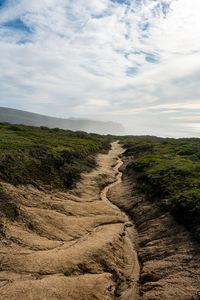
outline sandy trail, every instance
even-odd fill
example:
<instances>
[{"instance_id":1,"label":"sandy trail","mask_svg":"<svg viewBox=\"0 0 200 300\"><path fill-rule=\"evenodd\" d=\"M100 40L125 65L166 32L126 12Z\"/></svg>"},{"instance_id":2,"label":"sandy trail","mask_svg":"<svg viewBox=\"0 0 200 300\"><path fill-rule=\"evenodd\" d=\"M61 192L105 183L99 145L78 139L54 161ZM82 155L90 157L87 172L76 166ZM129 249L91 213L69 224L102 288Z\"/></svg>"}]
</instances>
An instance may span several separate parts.
<instances>
[{"instance_id":1,"label":"sandy trail","mask_svg":"<svg viewBox=\"0 0 200 300\"><path fill-rule=\"evenodd\" d=\"M13 221L0 215L0 299L15 300L56 300L60 299L79 300L115 300L200 300L200 245L193 240L190 234L167 213L160 208L156 203L149 202L142 196L136 193L134 176L125 172L126 161L122 162L119 156L124 152L118 142L114 142L108 154L100 154L97 158L98 167L90 173L82 174L82 178L75 189L69 193L57 192L50 192L30 186L20 186L16 187L5 183L0 183L0 188L5 190L19 206L19 216ZM140 260L139 267L137 252Z\"/></svg>"},{"instance_id":2,"label":"sandy trail","mask_svg":"<svg viewBox=\"0 0 200 300\"><path fill-rule=\"evenodd\" d=\"M83 175L75 190L69 193L57 192L49 192L37 189L32 186L21 186L15 187L9 184L1 183L1 188L5 190L19 206L19 217L13 221L1 216L0 233L1 233L0 248L0 299L40 300L51 299L97 299L101 300L120 299L135 299L137 292L137 284L139 269L135 248L136 232L126 215L108 201L106 196L109 190L114 189L121 181L121 173L117 170L122 164L118 157L123 151L119 143L113 142L109 154L100 154L97 158L98 168L89 173Z\"/></svg>"},{"instance_id":3,"label":"sandy trail","mask_svg":"<svg viewBox=\"0 0 200 300\"><path fill-rule=\"evenodd\" d=\"M158 202L150 202L142 195L138 195L135 185L136 185L134 174L128 174L125 169L126 163L126 159L124 159L124 164L121 168L123 172L123 181L116 186L108 191L108 196L111 201L123 210L127 212L134 222L137 230L138 238L138 254L141 266L140 283L139 289L140 293L139 299L146 300L200 300L200 244L195 241L189 232L170 215L170 213L165 211L162 206L162 199Z\"/></svg>"},{"instance_id":4,"label":"sandy trail","mask_svg":"<svg viewBox=\"0 0 200 300\"><path fill-rule=\"evenodd\" d=\"M116 164L113 169L115 172L115 182L111 183L108 185L101 191L100 198L107 204L112 208L116 210L120 211L119 207L115 205L108 199L107 195L109 190L114 187L118 184L122 182L122 172L119 171L119 169L123 164L122 160L120 159L119 158ZM128 220L128 218L126 214L125 217L127 217L127 222ZM123 153L122 150L121 153Z\"/></svg>"}]
</instances>

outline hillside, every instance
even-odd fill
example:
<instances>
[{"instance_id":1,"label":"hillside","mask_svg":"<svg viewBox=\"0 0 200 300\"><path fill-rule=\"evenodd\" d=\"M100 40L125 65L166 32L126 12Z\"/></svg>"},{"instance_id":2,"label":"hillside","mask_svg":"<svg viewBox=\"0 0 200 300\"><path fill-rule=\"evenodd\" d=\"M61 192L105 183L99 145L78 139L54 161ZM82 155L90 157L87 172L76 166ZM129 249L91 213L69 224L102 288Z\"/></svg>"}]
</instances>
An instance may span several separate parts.
<instances>
[{"instance_id":1,"label":"hillside","mask_svg":"<svg viewBox=\"0 0 200 300\"><path fill-rule=\"evenodd\" d=\"M14 185L4 181L0 182L0 289L1 299L39 300L56 299L76 300L85 299L92 300L97 299L101 300L122 299L127 299L130 292L135 294L139 269L135 251L131 242L132 226L124 213L107 202L107 191L105 187L112 186L122 180L118 169L121 164L118 160L118 155L124 150L115 141L109 153L99 154L96 159L96 167L92 172L81 174L81 179L73 190L63 191L45 189L41 186L16 184ZM82 161L73 156L77 166L81 166L81 161L87 163L85 152L105 150L109 147L102 137L87 136L81 138L72 132L72 136L60 131L57 136L57 141L61 140L68 144L67 153L61 149L61 153L73 154L81 144L83 155ZM33 142L38 134L42 135L41 130L26 128L32 135ZM18 133L16 125L3 131L9 130L14 137L12 130ZM44 141L52 148L52 143L49 138ZM24 152L24 148L19 145L18 150ZM55 134L50 132L53 136L56 140ZM5 136L10 136L8 131ZM15 136L15 141L19 139ZM20 127L22 132L25 130Z\"/></svg>"},{"instance_id":2,"label":"hillside","mask_svg":"<svg viewBox=\"0 0 200 300\"><path fill-rule=\"evenodd\" d=\"M44 127L39 128L31 126L5 124L1 123L0 126L0 180L15 184L32 184L36 186L47 186L50 188L58 188L62 189L71 188L80 177L81 172L85 171L89 171L96 166L94 157L97 152L107 151L109 148L110 138L94 134L88 134L84 132L73 132L55 128L51 129Z\"/></svg>"},{"instance_id":3,"label":"hillside","mask_svg":"<svg viewBox=\"0 0 200 300\"><path fill-rule=\"evenodd\" d=\"M132 293L128 299L145 300L159 300L163 299L170 300L179 300L200 299L200 250L199 237L200 221L199 206L200 202L199 191L199 183L200 171L199 151L200 139L163 139L155 137L135 136L122 139L125 150L122 157L123 164L120 169L123 173L122 182L117 185L112 189L109 189L107 196L110 201L128 214L130 220L134 223L134 227L136 231L133 241L133 245L137 252L140 267L138 285L138 294L135 298Z\"/></svg>"},{"instance_id":4,"label":"hillside","mask_svg":"<svg viewBox=\"0 0 200 300\"><path fill-rule=\"evenodd\" d=\"M91 300L97 299L102 300L148 300L155 299L180 300L199 299L200 261L200 244L193 239L199 240L199 139L163 139L155 137L121 137L121 143L111 136L103 136L54 128L26 126L0 123L0 289L1 299L40 300L50 299Z\"/></svg>"},{"instance_id":5,"label":"hillside","mask_svg":"<svg viewBox=\"0 0 200 300\"><path fill-rule=\"evenodd\" d=\"M191 231L196 239L200 241L200 161L200 139L196 138L186 138L178 139L162 138L147 136L137 136L133 137L127 137L122 139L126 151L124 155L131 160L127 167L127 172L134 174L137 184L137 189L139 193L143 193L148 199L161 205L165 211L169 211L183 224Z\"/></svg>"},{"instance_id":6,"label":"hillside","mask_svg":"<svg viewBox=\"0 0 200 300\"><path fill-rule=\"evenodd\" d=\"M98 121L86 119L66 119L51 117L34 113L4 107L0 107L0 122L7 122L13 124L21 124L33 126L45 126L51 128L58 128L75 131L79 130L84 131L90 133L90 132L100 134L123 135L125 132L123 126L119 123Z\"/></svg>"}]
</instances>

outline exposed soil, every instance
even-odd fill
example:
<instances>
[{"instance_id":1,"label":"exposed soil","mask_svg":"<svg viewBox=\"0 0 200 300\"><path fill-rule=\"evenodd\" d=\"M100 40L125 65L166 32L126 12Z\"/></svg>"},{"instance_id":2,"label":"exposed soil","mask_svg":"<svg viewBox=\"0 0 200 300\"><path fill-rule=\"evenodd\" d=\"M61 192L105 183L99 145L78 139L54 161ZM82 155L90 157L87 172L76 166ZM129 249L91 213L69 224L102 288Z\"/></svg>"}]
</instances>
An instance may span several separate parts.
<instances>
[{"instance_id":1,"label":"exposed soil","mask_svg":"<svg viewBox=\"0 0 200 300\"><path fill-rule=\"evenodd\" d=\"M123 166L119 156L124 151L116 141L108 154L100 154L97 158L98 168L89 173L83 175L75 190L68 193L58 192L50 192L30 186L15 186L4 183L0 183L0 190L9 194L9 207L14 207L16 213L6 216L0 215L0 299L40 300L53 299L91 300L95 299L104 300L118 299L123 300L153 299L185 300L200 299L200 245L193 240L190 234L157 204L149 202L141 195L137 194L134 181L134 174L126 174L126 160ZM121 180L122 173L118 171L120 166L123 173L123 180ZM137 252L140 260L139 267Z\"/></svg>"},{"instance_id":2,"label":"exposed soil","mask_svg":"<svg viewBox=\"0 0 200 300\"><path fill-rule=\"evenodd\" d=\"M150 300L164 299L175 300L200 300L200 244L193 239L190 233L171 216L163 207L164 202L161 198L159 202L154 203L150 202L143 196L138 194L135 187L135 181L134 174L127 174L126 167L126 159L122 168L123 174L123 181L108 192L108 198L119 207L130 215L136 227L138 234L138 254L141 266L140 283L139 287L140 291L139 299Z\"/></svg>"},{"instance_id":3,"label":"exposed soil","mask_svg":"<svg viewBox=\"0 0 200 300\"><path fill-rule=\"evenodd\" d=\"M118 155L124 150L115 141L112 145L112 150L106 155L100 154L97 159L99 167L91 173L83 174L81 181L77 185L76 189L69 193L56 192L50 192L30 186L15 186L1 182L1 190L6 191L10 198L9 203L17 203L17 214L12 218L6 218L2 214L0 230L1 234L0 247L0 299L40 300L51 299L82 299L86 300L95 299L103 300L110 299L134 299L137 292L137 285L139 270L136 252L134 248L135 230L125 214L108 202L106 195L108 190L107 185L115 189L116 183L121 181L119 169Z\"/></svg>"}]
</instances>

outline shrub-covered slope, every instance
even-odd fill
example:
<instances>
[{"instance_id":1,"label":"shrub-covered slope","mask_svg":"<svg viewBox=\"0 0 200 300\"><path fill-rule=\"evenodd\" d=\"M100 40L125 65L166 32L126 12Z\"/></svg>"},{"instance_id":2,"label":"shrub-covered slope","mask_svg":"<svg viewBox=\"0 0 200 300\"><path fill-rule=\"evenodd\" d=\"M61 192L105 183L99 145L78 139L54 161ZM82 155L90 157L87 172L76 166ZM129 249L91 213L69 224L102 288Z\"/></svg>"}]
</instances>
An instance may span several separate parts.
<instances>
[{"instance_id":1,"label":"shrub-covered slope","mask_svg":"<svg viewBox=\"0 0 200 300\"><path fill-rule=\"evenodd\" d=\"M137 179L137 187L139 192L145 193L150 200L160 202L163 208L171 211L182 223L186 225L196 238L200 241L200 139L195 138L181 139L164 139L155 137L143 136L139 136L137 137L127 137L122 139L126 151L124 155L133 157L133 160L129 163L128 168L129 172L134 171Z\"/></svg>"},{"instance_id":2,"label":"shrub-covered slope","mask_svg":"<svg viewBox=\"0 0 200 300\"><path fill-rule=\"evenodd\" d=\"M79 179L81 172L88 171L95 166L94 154L100 152L108 150L110 146L109 138L95 134L89 134L82 132L75 132L63 130L57 128L51 129L44 127L39 128L21 125L12 125L4 123L0 123L0 180L15 184L25 184L44 185L53 188L71 188L74 182Z\"/></svg>"}]
</instances>

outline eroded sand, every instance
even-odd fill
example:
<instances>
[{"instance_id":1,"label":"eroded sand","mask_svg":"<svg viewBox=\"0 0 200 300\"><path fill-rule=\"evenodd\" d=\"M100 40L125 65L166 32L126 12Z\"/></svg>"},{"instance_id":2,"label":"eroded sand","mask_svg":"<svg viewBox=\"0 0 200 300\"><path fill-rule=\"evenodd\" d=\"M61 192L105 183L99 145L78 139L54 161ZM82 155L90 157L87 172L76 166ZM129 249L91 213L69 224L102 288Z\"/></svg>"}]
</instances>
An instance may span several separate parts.
<instances>
[{"instance_id":1,"label":"eroded sand","mask_svg":"<svg viewBox=\"0 0 200 300\"><path fill-rule=\"evenodd\" d=\"M110 299L135 299L139 269L136 253L134 247L136 236L135 230L125 214L108 202L106 198L107 188L103 190L105 186L113 182L121 180L118 168L120 164L117 160L122 149L116 141L112 146L112 150L106 155L101 154L97 158L99 167L91 173L82 175L82 179L73 192L69 193L48 193L30 186L15 187L9 184L1 183L1 187L6 190L19 205L20 215L15 221L8 221L5 217L1 221L0 264L0 299L26 300L65 299L82 299L86 300L95 299L103 300Z\"/></svg>"},{"instance_id":2,"label":"eroded sand","mask_svg":"<svg viewBox=\"0 0 200 300\"><path fill-rule=\"evenodd\" d=\"M177 223L171 215L163 209L159 202L153 203L147 200L142 195L138 195L135 186L135 181L134 174L128 174L125 170L125 163L122 168L124 174L122 182L108 192L108 198L130 215L136 227L138 235L138 247L137 251L141 266L140 283L139 289L140 291L140 299L145 300L200 300L200 244L195 241L190 234L182 225Z\"/></svg>"},{"instance_id":3,"label":"eroded sand","mask_svg":"<svg viewBox=\"0 0 200 300\"><path fill-rule=\"evenodd\" d=\"M82 179L75 190L69 193L49 193L30 186L15 187L1 182L1 188L5 189L19 205L20 215L14 222L5 218L0 218L0 299L23 300L69 299L74 300L91 300L95 299L104 300L118 299L123 300L200 300L200 245L193 240L190 234L167 213L162 210L157 204L148 202L136 192L134 178L123 172L123 179L121 183L121 173L117 170L122 164L118 156L124 151L116 141L108 155L101 154L97 158L98 168L91 173L82 175ZM120 169L125 170L126 162ZM137 253L140 261L140 268L138 262ZM130 218L124 213L121 211L126 211Z\"/></svg>"}]
</instances>

